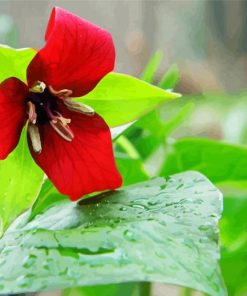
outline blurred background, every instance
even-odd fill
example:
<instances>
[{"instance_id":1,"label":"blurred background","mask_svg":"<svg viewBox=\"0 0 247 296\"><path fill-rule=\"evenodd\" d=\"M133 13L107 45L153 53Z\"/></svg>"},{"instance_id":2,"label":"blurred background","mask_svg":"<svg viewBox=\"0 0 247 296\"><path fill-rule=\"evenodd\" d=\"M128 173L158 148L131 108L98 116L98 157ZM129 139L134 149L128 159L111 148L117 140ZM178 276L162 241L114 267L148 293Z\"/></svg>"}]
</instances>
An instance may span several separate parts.
<instances>
[{"instance_id":1,"label":"blurred background","mask_svg":"<svg viewBox=\"0 0 247 296\"><path fill-rule=\"evenodd\" d=\"M164 87L173 88L185 95L182 99L161 108L157 114L147 117L126 136L145 161L145 170L151 175L155 175L166 156L155 143L163 141L166 133L166 126L158 120L173 125L173 115L179 123L172 135L173 139L188 137L200 137L220 140L238 145L247 144L247 92L247 1L234 0L230 1L183 0L157 1L131 0L72 1L42 1L0 0L0 42L15 47L33 47L38 49L43 46L45 29L53 5L60 6L105 28L112 33L117 52L116 71L133 75L155 84L162 79L164 73L170 68ZM245 179L245 185L241 184L229 191L227 186L216 185L221 188L225 195L225 210L221 225L222 270L230 295L247 295L247 236L246 232L247 188ZM181 290L175 287L153 284L152 289L152 296L199 295L189 289ZM144 70L151 59L151 67L157 68L155 75L150 79ZM162 135L154 134L159 128L164 128ZM236 243L232 249L232 239ZM147 132L153 135L146 138ZM154 123L151 127L149 119ZM55 294L60 295L59 290Z\"/></svg>"},{"instance_id":2,"label":"blurred background","mask_svg":"<svg viewBox=\"0 0 247 296\"><path fill-rule=\"evenodd\" d=\"M178 87L187 93L201 92L207 90L226 90L232 92L241 89L245 89L247 80L247 1L204 1L174 0L160 1L156 0L146 1L125 0L77 1L70 0L64 1L32 1L10 0L6 1L0 0L0 42L9 44L15 47L33 47L38 48L42 47L44 33L51 9L55 5L60 6L109 30L113 36L117 51L116 71L137 75L141 72L152 54L158 49L165 53L165 61L160 69L162 74L167 64L176 62L182 74L182 78Z\"/></svg>"}]
</instances>

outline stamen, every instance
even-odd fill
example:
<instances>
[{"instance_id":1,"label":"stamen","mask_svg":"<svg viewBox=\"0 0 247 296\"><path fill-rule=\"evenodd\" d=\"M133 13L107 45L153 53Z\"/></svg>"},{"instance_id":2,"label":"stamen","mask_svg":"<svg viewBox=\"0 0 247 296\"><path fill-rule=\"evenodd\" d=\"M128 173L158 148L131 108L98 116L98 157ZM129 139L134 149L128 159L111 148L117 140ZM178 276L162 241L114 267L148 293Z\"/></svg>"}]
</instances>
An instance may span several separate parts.
<instances>
[{"instance_id":1,"label":"stamen","mask_svg":"<svg viewBox=\"0 0 247 296\"><path fill-rule=\"evenodd\" d=\"M39 129L36 125L32 124L29 124L28 127L28 131L34 152L39 153L41 153L42 150L40 136Z\"/></svg>"},{"instance_id":2,"label":"stamen","mask_svg":"<svg viewBox=\"0 0 247 296\"><path fill-rule=\"evenodd\" d=\"M70 142L73 140L74 136L73 132L72 131L68 125L64 125L61 121L53 122L55 121L50 121L50 123L54 130L64 139ZM59 120L59 117L58 118Z\"/></svg>"},{"instance_id":3,"label":"stamen","mask_svg":"<svg viewBox=\"0 0 247 296\"><path fill-rule=\"evenodd\" d=\"M77 112L90 116L94 115L95 113L94 109L87 105L79 102L76 102L68 98L63 101L66 106L67 106L70 111L74 111Z\"/></svg>"},{"instance_id":4,"label":"stamen","mask_svg":"<svg viewBox=\"0 0 247 296\"><path fill-rule=\"evenodd\" d=\"M33 103L29 101L27 104L27 111L29 123L30 121L32 124L36 124L37 118L36 108L34 104Z\"/></svg>"},{"instance_id":5,"label":"stamen","mask_svg":"<svg viewBox=\"0 0 247 296\"><path fill-rule=\"evenodd\" d=\"M72 90L66 89L64 89L57 91L51 86L48 86L50 92L55 96L61 99L65 99L71 96L72 92Z\"/></svg>"},{"instance_id":6,"label":"stamen","mask_svg":"<svg viewBox=\"0 0 247 296\"><path fill-rule=\"evenodd\" d=\"M65 118L62 116L60 116L62 115L58 113L59 115L57 118L57 120L59 120L62 124L63 125L65 126L71 122L71 119Z\"/></svg>"},{"instance_id":7,"label":"stamen","mask_svg":"<svg viewBox=\"0 0 247 296\"><path fill-rule=\"evenodd\" d=\"M37 93L43 93L46 87L46 84L44 82L38 81L36 82L35 82L29 90L30 92Z\"/></svg>"}]
</instances>

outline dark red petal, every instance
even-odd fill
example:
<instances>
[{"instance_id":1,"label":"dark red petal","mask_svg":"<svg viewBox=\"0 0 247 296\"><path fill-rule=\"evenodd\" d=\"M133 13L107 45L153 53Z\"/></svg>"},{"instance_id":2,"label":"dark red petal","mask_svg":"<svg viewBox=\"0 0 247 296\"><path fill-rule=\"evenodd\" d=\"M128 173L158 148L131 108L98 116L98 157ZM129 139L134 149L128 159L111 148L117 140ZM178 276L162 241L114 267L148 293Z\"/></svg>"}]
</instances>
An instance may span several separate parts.
<instances>
[{"instance_id":1,"label":"dark red petal","mask_svg":"<svg viewBox=\"0 0 247 296\"><path fill-rule=\"evenodd\" d=\"M22 128L25 123L25 97L28 90L26 85L21 81L16 78L12 77L7 79L0 84L0 159L5 159L8 155L16 146L19 140Z\"/></svg>"},{"instance_id":2,"label":"dark red petal","mask_svg":"<svg viewBox=\"0 0 247 296\"><path fill-rule=\"evenodd\" d=\"M84 195L92 192L118 188L122 183L122 179L115 165L109 128L104 121L99 115L89 116L66 110L61 112L63 116L72 120L70 126L75 136L72 142L68 142L60 137L52 128L48 123L40 128L42 148L42 152L39 154L34 153L30 144L30 150L35 161L44 171L60 192L70 196L71 200L76 200Z\"/></svg>"},{"instance_id":3,"label":"dark red petal","mask_svg":"<svg viewBox=\"0 0 247 296\"><path fill-rule=\"evenodd\" d=\"M61 8L54 7L48 25L45 37L47 42L45 46L40 50L31 62L27 71L27 77L29 85L32 85L35 81L40 80L51 86L56 90L67 89L71 89L73 92L72 96L75 97L84 95L93 89L103 76L114 69L115 53L114 46L111 35L106 31L87 21Z\"/></svg>"}]
</instances>

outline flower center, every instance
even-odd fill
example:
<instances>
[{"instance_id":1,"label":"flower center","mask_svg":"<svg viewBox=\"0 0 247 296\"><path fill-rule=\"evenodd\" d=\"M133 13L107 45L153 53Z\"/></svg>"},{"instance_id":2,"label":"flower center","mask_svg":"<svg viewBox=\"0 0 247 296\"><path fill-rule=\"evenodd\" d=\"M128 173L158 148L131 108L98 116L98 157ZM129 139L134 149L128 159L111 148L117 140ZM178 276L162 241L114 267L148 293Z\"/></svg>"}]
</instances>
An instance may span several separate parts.
<instances>
[{"instance_id":1,"label":"flower center","mask_svg":"<svg viewBox=\"0 0 247 296\"><path fill-rule=\"evenodd\" d=\"M65 118L59 113L58 108L59 107L58 100L64 101L66 99L71 95L72 91L66 89L58 91L55 90L50 86L47 87L43 82L37 81L32 87L29 91L26 98L27 102L28 126L28 130L34 151L40 154L42 149L41 144L41 140L39 131L39 127L43 125L48 123L61 137L67 141L72 142L74 135L68 124L72 121L67 118Z\"/></svg>"},{"instance_id":2,"label":"flower center","mask_svg":"<svg viewBox=\"0 0 247 296\"><path fill-rule=\"evenodd\" d=\"M56 120L57 117L59 117L58 106L57 102L58 98L51 93L47 87L45 87L44 91L40 93L30 91L27 96L27 100L29 109L29 119L33 120L32 124L33 123L37 123L39 125L43 125L52 120Z\"/></svg>"},{"instance_id":3,"label":"flower center","mask_svg":"<svg viewBox=\"0 0 247 296\"><path fill-rule=\"evenodd\" d=\"M67 141L71 142L75 136L69 126L71 119L63 117L59 112L59 101L65 105L69 111L78 112L88 116L94 116L94 110L90 107L82 103L75 102L70 98L72 91L68 89L64 89L57 91L51 86L47 86L42 82L38 81L30 88L26 98L27 104L28 126L28 130L34 151L40 154L42 149L41 144L41 140L39 131L39 127L48 123L61 137Z\"/></svg>"}]
</instances>

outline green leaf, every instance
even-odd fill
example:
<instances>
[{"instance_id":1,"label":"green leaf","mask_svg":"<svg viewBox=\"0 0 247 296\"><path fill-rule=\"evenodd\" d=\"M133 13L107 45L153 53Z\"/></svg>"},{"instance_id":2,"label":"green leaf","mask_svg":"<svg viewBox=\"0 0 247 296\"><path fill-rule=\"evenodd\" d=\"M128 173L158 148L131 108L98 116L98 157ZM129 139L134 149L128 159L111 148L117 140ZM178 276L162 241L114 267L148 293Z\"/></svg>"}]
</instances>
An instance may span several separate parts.
<instances>
[{"instance_id":1,"label":"green leaf","mask_svg":"<svg viewBox=\"0 0 247 296\"><path fill-rule=\"evenodd\" d=\"M226 295L217 263L219 257L217 241L218 237L217 223L221 212L221 194L205 177L195 172L190 172L173 176L168 179L158 178L119 190L101 194L93 199L86 199L77 204L64 200L57 203L44 212L37 215L32 221L28 223L28 212L23 215L8 230L0 242L0 285L1 293L13 293L32 292L47 289L120 283L134 281L153 281L181 285L197 289L214 296Z\"/></svg>"},{"instance_id":2,"label":"green leaf","mask_svg":"<svg viewBox=\"0 0 247 296\"><path fill-rule=\"evenodd\" d=\"M6 160L0 162L0 178L1 182L0 191L0 225L0 235L17 216L25 210L29 208L39 192L43 179L44 174L41 170L35 163L32 158L28 148L26 136L26 131L24 130L18 145L16 149L10 154Z\"/></svg>"},{"instance_id":3,"label":"green leaf","mask_svg":"<svg viewBox=\"0 0 247 296\"><path fill-rule=\"evenodd\" d=\"M118 153L117 155L116 153L116 163L120 173L123 179L123 185L127 185L132 184L143 181L148 180L148 175L141 160L139 159L134 159L130 157L127 155Z\"/></svg>"},{"instance_id":4,"label":"green leaf","mask_svg":"<svg viewBox=\"0 0 247 296\"><path fill-rule=\"evenodd\" d=\"M222 271L229 294L230 295L245 295L247 291L247 276L246 272L247 268L247 235L246 230L247 226L246 215L247 207L246 190L245 193L245 197L240 198L235 196L228 197L227 195L224 199L224 212L223 217L221 222L220 235L221 239L222 251L221 265Z\"/></svg>"},{"instance_id":5,"label":"green leaf","mask_svg":"<svg viewBox=\"0 0 247 296\"><path fill-rule=\"evenodd\" d=\"M129 122L133 121L158 107L162 103L170 101L181 96L179 94L163 90L131 76L115 73L110 73L104 77L92 92L78 99L80 101L93 107L97 113L101 115L111 127L125 124Z\"/></svg>"},{"instance_id":6,"label":"green leaf","mask_svg":"<svg viewBox=\"0 0 247 296\"><path fill-rule=\"evenodd\" d=\"M32 59L36 53L36 51L35 50L31 48L15 49L2 45L0 45L0 82L10 77L15 77L23 81L24 82L26 82L26 71L27 67Z\"/></svg>"},{"instance_id":7,"label":"green leaf","mask_svg":"<svg viewBox=\"0 0 247 296\"><path fill-rule=\"evenodd\" d=\"M144 165L140 156L133 145L132 144L126 137L122 135L116 140L115 149L115 157L117 165L118 168L123 179L123 185L128 185L147 180L149 179L147 172L145 170Z\"/></svg>"},{"instance_id":8,"label":"green leaf","mask_svg":"<svg viewBox=\"0 0 247 296\"><path fill-rule=\"evenodd\" d=\"M175 64L173 64L163 76L161 79L161 80L158 85L162 88L165 89L173 89L176 85L180 79L180 73L177 65Z\"/></svg>"},{"instance_id":9,"label":"green leaf","mask_svg":"<svg viewBox=\"0 0 247 296\"><path fill-rule=\"evenodd\" d=\"M214 182L239 181L247 179L247 148L244 146L232 145L219 142L213 140L194 138L186 138L177 141L167 149L168 155L165 160L161 171L161 175L168 175L188 170L196 170L206 175L210 180Z\"/></svg>"},{"instance_id":10,"label":"green leaf","mask_svg":"<svg viewBox=\"0 0 247 296\"><path fill-rule=\"evenodd\" d=\"M164 122L161 121L160 117L156 111L154 111L142 117L141 119L134 123L132 127L125 132L126 137L131 141L134 146L143 159L145 160L161 145L162 145L165 140L166 131Z\"/></svg>"},{"instance_id":11,"label":"green leaf","mask_svg":"<svg viewBox=\"0 0 247 296\"><path fill-rule=\"evenodd\" d=\"M191 102L190 102L181 107L170 119L165 122L165 131L166 137L167 137L179 127L191 114L194 109L195 105Z\"/></svg>"},{"instance_id":12,"label":"green leaf","mask_svg":"<svg viewBox=\"0 0 247 296\"><path fill-rule=\"evenodd\" d=\"M43 183L39 193L34 203L31 208L31 213L27 221L31 221L38 213L42 212L57 202L68 198L68 197L59 193L53 184L49 179L45 179ZM51 197L51 194L53 198L49 198Z\"/></svg>"},{"instance_id":13,"label":"green leaf","mask_svg":"<svg viewBox=\"0 0 247 296\"><path fill-rule=\"evenodd\" d=\"M140 155L145 160L155 151L162 145L166 142L166 138L178 127L179 127L184 120L189 116L194 108L194 103L188 103L179 110L174 114L170 115L169 119L165 121L162 121L157 111L152 112L146 115L136 122L125 132L125 136L131 141Z\"/></svg>"},{"instance_id":14,"label":"green leaf","mask_svg":"<svg viewBox=\"0 0 247 296\"><path fill-rule=\"evenodd\" d=\"M143 72L142 76L141 74L141 79L149 83L153 83L154 81L154 77L158 68L160 65L163 55L164 54L160 51L156 51L154 55L151 58Z\"/></svg>"},{"instance_id":15,"label":"green leaf","mask_svg":"<svg viewBox=\"0 0 247 296\"><path fill-rule=\"evenodd\" d=\"M67 289L62 293L62 296L144 296L144 295L140 293L142 284L138 283L127 283L123 284L101 285L97 286L73 288Z\"/></svg>"}]
</instances>

